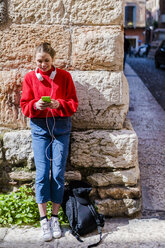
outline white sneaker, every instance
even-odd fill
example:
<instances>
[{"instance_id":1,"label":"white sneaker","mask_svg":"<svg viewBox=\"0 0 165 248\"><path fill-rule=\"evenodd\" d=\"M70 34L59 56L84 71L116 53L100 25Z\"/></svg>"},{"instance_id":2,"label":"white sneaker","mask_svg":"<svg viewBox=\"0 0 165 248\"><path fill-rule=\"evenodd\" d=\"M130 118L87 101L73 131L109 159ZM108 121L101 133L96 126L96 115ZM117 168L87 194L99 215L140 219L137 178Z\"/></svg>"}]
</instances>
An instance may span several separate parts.
<instances>
[{"instance_id":1,"label":"white sneaker","mask_svg":"<svg viewBox=\"0 0 165 248\"><path fill-rule=\"evenodd\" d=\"M50 227L50 225L49 221L45 218L44 219L40 221L40 223L42 231L44 241L48 241L52 240L52 235Z\"/></svg>"},{"instance_id":2,"label":"white sneaker","mask_svg":"<svg viewBox=\"0 0 165 248\"><path fill-rule=\"evenodd\" d=\"M60 225L57 217L51 217L50 222L51 229L53 237L56 238L60 238L62 234L61 231Z\"/></svg>"}]
</instances>

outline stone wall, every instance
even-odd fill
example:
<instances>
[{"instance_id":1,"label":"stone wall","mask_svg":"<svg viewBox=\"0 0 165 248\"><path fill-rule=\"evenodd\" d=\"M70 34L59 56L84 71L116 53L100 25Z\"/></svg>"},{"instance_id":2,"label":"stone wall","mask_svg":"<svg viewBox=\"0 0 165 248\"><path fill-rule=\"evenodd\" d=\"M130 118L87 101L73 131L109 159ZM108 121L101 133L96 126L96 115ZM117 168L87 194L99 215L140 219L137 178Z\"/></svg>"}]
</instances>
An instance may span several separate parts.
<instances>
[{"instance_id":1,"label":"stone wall","mask_svg":"<svg viewBox=\"0 0 165 248\"><path fill-rule=\"evenodd\" d=\"M0 191L12 190L23 184L34 184L35 170L33 155L31 147L31 139L29 127L29 120L23 116L19 104L23 78L26 72L35 68L33 53L35 46L44 41L49 41L56 50L55 65L70 72L74 80L79 100L78 112L72 118L73 129L71 136L70 154L68 160L66 175L66 180L84 180L90 182L93 188L91 196L95 201L100 212L108 216L132 215L140 210L140 197L139 172L137 152L137 137L130 123L126 118L129 104L129 95L128 84L123 72L123 0L103 0L48 0L35 2L31 0L14 0L7 3L7 18L4 17L0 27L0 120L1 129L0 158Z\"/></svg>"}]
</instances>

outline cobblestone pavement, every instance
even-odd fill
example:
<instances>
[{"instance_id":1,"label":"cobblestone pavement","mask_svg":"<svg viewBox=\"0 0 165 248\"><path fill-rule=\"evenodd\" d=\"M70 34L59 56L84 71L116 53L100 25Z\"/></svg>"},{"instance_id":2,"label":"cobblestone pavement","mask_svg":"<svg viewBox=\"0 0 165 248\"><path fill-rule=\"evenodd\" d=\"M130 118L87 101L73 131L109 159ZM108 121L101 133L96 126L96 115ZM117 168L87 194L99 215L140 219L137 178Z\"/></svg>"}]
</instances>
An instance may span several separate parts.
<instances>
[{"instance_id":1,"label":"cobblestone pavement","mask_svg":"<svg viewBox=\"0 0 165 248\"><path fill-rule=\"evenodd\" d=\"M165 185L164 181L165 175L164 165L165 157L165 134L163 130L165 119L165 112L157 102L133 70L126 63L125 74L129 82L130 94L130 110L128 115L137 134L139 139L139 159L141 174L141 179L143 202L143 208L142 215L137 218L132 219L124 218L117 218L107 219L103 231L103 242L97 247L102 248L165 248L165 222L164 218L165 200ZM0 228L0 248L73 248L86 248L90 244L97 241L99 237L96 232L84 237L84 242L80 243L72 236L67 228L63 228L63 237L58 240L54 240L47 243L42 241L40 230L39 228L14 228Z\"/></svg>"},{"instance_id":2,"label":"cobblestone pavement","mask_svg":"<svg viewBox=\"0 0 165 248\"><path fill-rule=\"evenodd\" d=\"M146 58L140 58L128 57L127 60L128 63L138 75L142 80L143 82L150 91L155 98L165 111L165 66L161 66L161 68L157 69L155 66L154 60Z\"/></svg>"}]
</instances>

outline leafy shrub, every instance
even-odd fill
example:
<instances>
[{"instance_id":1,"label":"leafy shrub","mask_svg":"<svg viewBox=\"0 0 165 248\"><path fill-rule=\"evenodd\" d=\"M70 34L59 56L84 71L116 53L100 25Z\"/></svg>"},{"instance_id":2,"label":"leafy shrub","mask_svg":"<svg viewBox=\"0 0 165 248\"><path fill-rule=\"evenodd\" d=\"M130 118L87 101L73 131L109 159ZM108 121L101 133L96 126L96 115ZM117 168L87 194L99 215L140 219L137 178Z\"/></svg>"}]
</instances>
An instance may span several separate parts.
<instances>
[{"instance_id":1,"label":"leafy shrub","mask_svg":"<svg viewBox=\"0 0 165 248\"><path fill-rule=\"evenodd\" d=\"M38 206L35 200L32 189L25 186L21 186L17 192L13 192L9 194L1 194L0 197L0 226L7 226L16 224L17 225L28 225L39 226L39 222L40 218L38 208ZM64 214L62 208L60 208L59 215L58 213L60 223L63 224L68 224L68 222L67 218ZM47 209L48 218L50 218L51 214L51 202L48 202Z\"/></svg>"}]
</instances>

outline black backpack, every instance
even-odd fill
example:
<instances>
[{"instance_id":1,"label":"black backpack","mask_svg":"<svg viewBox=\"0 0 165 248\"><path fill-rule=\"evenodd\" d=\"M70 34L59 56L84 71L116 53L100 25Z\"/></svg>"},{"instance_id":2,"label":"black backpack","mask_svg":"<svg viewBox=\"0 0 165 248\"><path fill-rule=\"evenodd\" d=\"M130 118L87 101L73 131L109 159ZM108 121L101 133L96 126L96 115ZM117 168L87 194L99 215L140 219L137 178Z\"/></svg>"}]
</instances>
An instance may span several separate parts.
<instances>
[{"instance_id":1,"label":"black backpack","mask_svg":"<svg viewBox=\"0 0 165 248\"><path fill-rule=\"evenodd\" d=\"M89 198L89 194L92 188L91 189L90 185L81 181L72 181L68 184L70 185L65 186L64 195L62 206L63 210L67 217L72 231L72 234L81 242L83 242L80 237L81 236L89 233L97 229L100 235L100 240L96 243L88 246L88 248L96 246L101 242L102 238L102 233L101 229L104 225L104 217L103 215L98 213L95 208L91 202Z\"/></svg>"}]
</instances>

